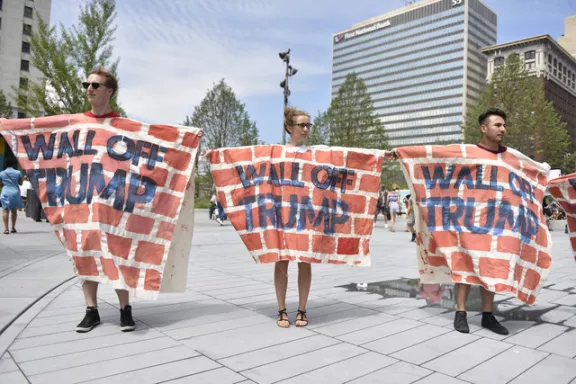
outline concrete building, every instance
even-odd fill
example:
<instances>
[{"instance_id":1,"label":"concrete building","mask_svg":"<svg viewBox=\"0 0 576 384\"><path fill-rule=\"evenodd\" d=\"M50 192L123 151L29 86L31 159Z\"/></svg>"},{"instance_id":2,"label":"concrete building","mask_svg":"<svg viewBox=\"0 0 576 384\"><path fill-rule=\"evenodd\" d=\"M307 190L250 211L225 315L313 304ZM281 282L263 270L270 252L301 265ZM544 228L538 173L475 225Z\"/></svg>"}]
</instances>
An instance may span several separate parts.
<instances>
[{"instance_id":1,"label":"concrete building","mask_svg":"<svg viewBox=\"0 0 576 384\"><path fill-rule=\"evenodd\" d=\"M571 136L572 144L576 149L576 59L549 35L541 35L516 41L486 47L481 50L488 57L487 80L489 81L496 68L504 63L506 57L512 54L518 54L525 62L526 69L530 74L544 78L544 87L546 98L552 102L557 112L567 124L567 129Z\"/></svg>"},{"instance_id":2,"label":"concrete building","mask_svg":"<svg viewBox=\"0 0 576 384\"><path fill-rule=\"evenodd\" d=\"M14 117L23 117L23 114L19 113L12 99L13 93L12 87L26 87L29 81L38 81L41 73L31 65L31 52L30 35L37 25L40 16L46 23L50 23L51 0L0 0L0 88L14 107ZM11 153L6 149L4 140L0 136L0 170L3 169L4 156Z\"/></svg>"},{"instance_id":3,"label":"concrete building","mask_svg":"<svg viewBox=\"0 0 576 384\"><path fill-rule=\"evenodd\" d=\"M476 100L485 84L486 64L485 56L480 52L481 47L495 44L497 40L497 15L478 0L425 0L362 22L333 35L332 84L332 97L336 96L339 88L348 73L355 72L364 80L372 98L376 113L382 120L389 137L391 146L417 145L462 140L462 124L466 108Z\"/></svg>"},{"instance_id":4,"label":"concrete building","mask_svg":"<svg viewBox=\"0 0 576 384\"><path fill-rule=\"evenodd\" d=\"M565 23L564 34L558 39L558 43L568 52L574 57L576 58L576 16L570 16L565 19Z\"/></svg>"}]
</instances>

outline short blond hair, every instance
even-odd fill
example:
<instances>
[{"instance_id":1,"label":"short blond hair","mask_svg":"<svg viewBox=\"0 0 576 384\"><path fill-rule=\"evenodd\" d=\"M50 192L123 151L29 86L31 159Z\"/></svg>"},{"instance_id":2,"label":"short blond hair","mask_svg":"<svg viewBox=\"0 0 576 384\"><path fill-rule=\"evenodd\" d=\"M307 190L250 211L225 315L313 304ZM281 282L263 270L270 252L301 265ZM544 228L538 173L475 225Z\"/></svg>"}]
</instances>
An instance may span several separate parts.
<instances>
[{"instance_id":1,"label":"short blond hair","mask_svg":"<svg viewBox=\"0 0 576 384\"><path fill-rule=\"evenodd\" d=\"M290 134L290 130L289 132L288 127L294 124L294 118L298 116L306 116L310 119L310 115L306 112L292 107L289 107L284 109L284 128L286 132Z\"/></svg>"}]
</instances>

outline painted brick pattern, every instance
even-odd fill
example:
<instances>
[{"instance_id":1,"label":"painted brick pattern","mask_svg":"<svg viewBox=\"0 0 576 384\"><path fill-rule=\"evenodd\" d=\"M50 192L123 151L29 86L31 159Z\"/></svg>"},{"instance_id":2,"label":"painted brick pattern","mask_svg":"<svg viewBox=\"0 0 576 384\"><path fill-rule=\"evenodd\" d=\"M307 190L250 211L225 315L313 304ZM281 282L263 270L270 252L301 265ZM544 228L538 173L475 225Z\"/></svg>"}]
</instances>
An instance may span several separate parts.
<instances>
[{"instance_id":1,"label":"painted brick pattern","mask_svg":"<svg viewBox=\"0 0 576 384\"><path fill-rule=\"evenodd\" d=\"M150 125L123 118L96 119L77 114L30 119L0 120L0 131L10 145L39 196L48 219L73 262L75 272L80 279L108 283L116 289L126 289L139 298L155 299L160 291L184 290L192 233L194 190L190 179L193 173L201 129L169 125Z\"/></svg>"},{"instance_id":2,"label":"painted brick pattern","mask_svg":"<svg viewBox=\"0 0 576 384\"><path fill-rule=\"evenodd\" d=\"M571 244L575 259L576 261L576 173L575 173L554 179L549 182L549 192L560 205L565 212L569 231Z\"/></svg>"},{"instance_id":3,"label":"painted brick pattern","mask_svg":"<svg viewBox=\"0 0 576 384\"><path fill-rule=\"evenodd\" d=\"M535 162L512 148L497 155L473 145L456 145L407 147L398 149L404 174L409 182L415 204L417 239L417 251L421 280L425 283L443 283L458 282L482 286L493 292L509 291L528 304L534 304L538 292L548 275L551 262L551 238L546 225L541 204L547 184L546 176L550 166Z\"/></svg>"},{"instance_id":4,"label":"painted brick pattern","mask_svg":"<svg viewBox=\"0 0 576 384\"><path fill-rule=\"evenodd\" d=\"M371 235L384 152L377 150L316 146L302 150L278 145L259 146L221 149L208 152L210 163L219 201L223 206L228 217L256 262L267 263L283 260L311 263L370 265L369 239Z\"/></svg>"}]
</instances>

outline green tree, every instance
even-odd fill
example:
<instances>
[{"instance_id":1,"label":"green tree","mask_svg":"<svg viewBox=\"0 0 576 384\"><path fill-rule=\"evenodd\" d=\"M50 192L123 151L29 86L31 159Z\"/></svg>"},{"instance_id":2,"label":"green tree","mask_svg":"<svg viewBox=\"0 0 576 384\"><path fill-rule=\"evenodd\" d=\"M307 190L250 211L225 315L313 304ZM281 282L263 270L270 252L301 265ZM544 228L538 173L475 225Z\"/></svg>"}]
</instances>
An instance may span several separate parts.
<instances>
[{"instance_id":1,"label":"green tree","mask_svg":"<svg viewBox=\"0 0 576 384\"><path fill-rule=\"evenodd\" d=\"M203 147L213 149L228 147L255 145L259 144L258 134L258 130L255 123L251 121L243 103L238 100L232 88L225 83L224 78L211 89L208 90L206 95L199 105L195 106L192 116L187 116L183 124L189 126L195 126L203 129L204 131L202 142Z\"/></svg>"},{"instance_id":2,"label":"green tree","mask_svg":"<svg viewBox=\"0 0 576 384\"><path fill-rule=\"evenodd\" d=\"M329 123L329 119L328 112L322 112L318 111L317 115L314 117L313 122L307 142L308 145L328 145L330 137Z\"/></svg>"},{"instance_id":3,"label":"green tree","mask_svg":"<svg viewBox=\"0 0 576 384\"><path fill-rule=\"evenodd\" d=\"M41 81L37 83L29 81L27 86L13 89L19 110L33 116L83 112L91 109L81 84L88 76L89 72L100 65L116 75L119 58L113 60L113 43L116 30L114 23L116 17L115 0L90 0L81 7L77 23L70 28L61 25L51 27L39 18L38 29L33 32L31 42L32 65L41 72ZM117 100L117 91L111 102L113 108L125 117L125 113L119 106Z\"/></svg>"},{"instance_id":4,"label":"green tree","mask_svg":"<svg viewBox=\"0 0 576 384\"><path fill-rule=\"evenodd\" d=\"M329 141L330 145L337 146L384 149L388 147L388 141L382 121L375 115L372 101L364 81L355 73L351 73L346 76L345 82L340 86L337 96L332 101L328 112L330 139Z\"/></svg>"},{"instance_id":5,"label":"green tree","mask_svg":"<svg viewBox=\"0 0 576 384\"><path fill-rule=\"evenodd\" d=\"M478 143L481 138L481 134L477 117L489 108L499 108L507 113L505 144L510 146L539 161L546 161L554 168L566 168L567 159L571 159L570 152L570 140L566 125L555 111L553 105L545 97L543 85L543 79L530 75L526 72L523 60L517 55L511 55L506 59L504 64L496 69L489 84L485 87L479 99L468 111L464 126L465 143Z\"/></svg>"},{"instance_id":6,"label":"green tree","mask_svg":"<svg viewBox=\"0 0 576 384\"><path fill-rule=\"evenodd\" d=\"M2 90L0 90L0 118L11 118L13 115L13 108L11 104L6 97L6 96Z\"/></svg>"}]
</instances>

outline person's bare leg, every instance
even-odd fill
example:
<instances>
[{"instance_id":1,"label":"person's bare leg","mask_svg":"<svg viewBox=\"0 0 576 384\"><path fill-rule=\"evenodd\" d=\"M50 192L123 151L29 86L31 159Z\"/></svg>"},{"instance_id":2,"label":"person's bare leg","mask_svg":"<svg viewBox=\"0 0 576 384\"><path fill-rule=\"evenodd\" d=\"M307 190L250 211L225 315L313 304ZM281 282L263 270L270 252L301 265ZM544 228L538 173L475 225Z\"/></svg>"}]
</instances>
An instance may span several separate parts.
<instances>
[{"instance_id":1,"label":"person's bare leg","mask_svg":"<svg viewBox=\"0 0 576 384\"><path fill-rule=\"evenodd\" d=\"M395 230L395 225L396 213L394 212L395 213L391 213L391 220L390 227L390 231L394 232Z\"/></svg>"},{"instance_id":2,"label":"person's bare leg","mask_svg":"<svg viewBox=\"0 0 576 384\"><path fill-rule=\"evenodd\" d=\"M274 281L279 311L286 309L286 295L288 283L288 271L289 261L279 261L275 263L274 277ZM279 317L277 322L279 326L284 327L289 327L289 322L288 317L286 313L282 313Z\"/></svg>"},{"instance_id":3,"label":"person's bare leg","mask_svg":"<svg viewBox=\"0 0 576 384\"><path fill-rule=\"evenodd\" d=\"M5 232L9 232L8 219L9 211L8 209L4 209L3 212L3 220L5 231Z\"/></svg>"},{"instance_id":4,"label":"person's bare leg","mask_svg":"<svg viewBox=\"0 0 576 384\"><path fill-rule=\"evenodd\" d=\"M17 217L17 209L12 209L11 212L11 220L12 230L15 230L15 228Z\"/></svg>"},{"instance_id":5,"label":"person's bare leg","mask_svg":"<svg viewBox=\"0 0 576 384\"><path fill-rule=\"evenodd\" d=\"M306 307L311 285L312 272L311 268L311 264L299 262L298 265L299 274L298 272L299 301L299 305L298 310L306 313ZM295 326L306 326L308 323L307 318L305 314L298 314L296 319Z\"/></svg>"},{"instance_id":6,"label":"person's bare leg","mask_svg":"<svg viewBox=\"0 0 576 384\"><path fill-rule=\"evenodd\" d=\"M124 309L128 304L129 306L129 292L126 290L116 290L116 293L118 297L121 309Z\"/></svg>"},{"instance_id":7,"label":"person's bare leg","mask_svg":"<svg viewBox=\"0 0 576 384\"><path fill-rule=\"evenodd\" d=\"M480 287L480 291L482 304L482 311L485 312L492 312L493 308L495 293L489 291L482 287Z\"/></svg>"},{"instance_id":8,"label":"person's bare leg","mask_svg":"<svg viewBox=\"0 0 576 384\"><path fill-rule=\"evenodd\" d=\"M86 303L87 306L96 308L97 306L97 297L98 283L93 281L85 281L82 286L83 291Z\"/></svg>"},{"instance_id":9,"label":"person's bare leg","mask_svg":"<svg viewBox=\"0 0 576 384\"><path fill-rule=\"evenodd\" d=\"M459 311L466 311L466 303L469 293L470 289L470 285L458 283L455 284L456 304L456 310Z\"/></svg>"}]
</instances>

